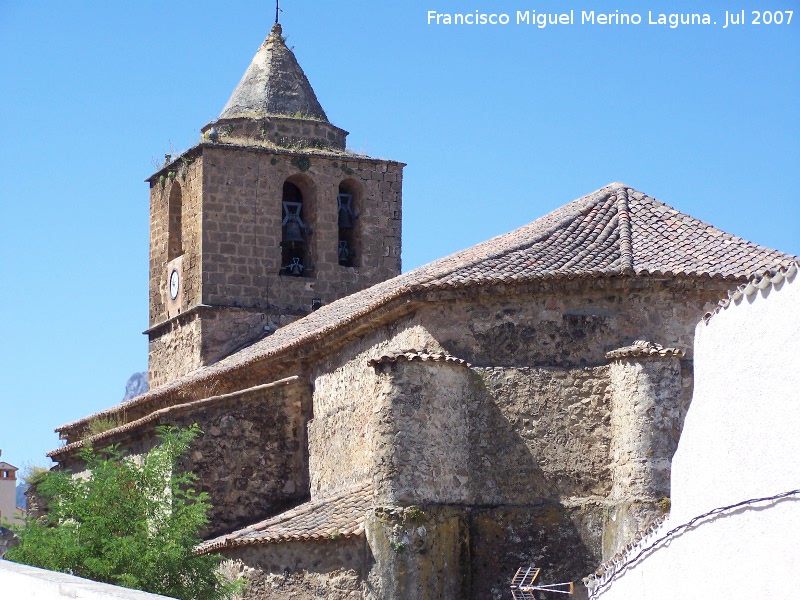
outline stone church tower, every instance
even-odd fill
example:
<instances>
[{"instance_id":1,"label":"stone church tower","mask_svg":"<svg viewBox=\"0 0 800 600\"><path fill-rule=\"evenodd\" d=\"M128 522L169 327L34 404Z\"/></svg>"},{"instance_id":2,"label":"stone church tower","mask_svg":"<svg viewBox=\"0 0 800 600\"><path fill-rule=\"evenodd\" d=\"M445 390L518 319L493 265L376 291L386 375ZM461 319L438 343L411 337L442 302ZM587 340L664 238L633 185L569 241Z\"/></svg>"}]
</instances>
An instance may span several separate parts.
<instances>
[{"instance_id":1,"label":"stone church tower","mask_svg":"<svg viewBox=\"0 0 800 600\"><path fill-rule=\"evenodd\" d=\"M202 128L202 142L175 159L167 156L167 164L150 177L150 267L149 330L149 381L153 388L217 361L320 306L400 274L402 163L357 155L345 149L347 132L331 124L290 48L286 47L280 24L275 24L218 118Z\"/></svg>"}]
</instances>

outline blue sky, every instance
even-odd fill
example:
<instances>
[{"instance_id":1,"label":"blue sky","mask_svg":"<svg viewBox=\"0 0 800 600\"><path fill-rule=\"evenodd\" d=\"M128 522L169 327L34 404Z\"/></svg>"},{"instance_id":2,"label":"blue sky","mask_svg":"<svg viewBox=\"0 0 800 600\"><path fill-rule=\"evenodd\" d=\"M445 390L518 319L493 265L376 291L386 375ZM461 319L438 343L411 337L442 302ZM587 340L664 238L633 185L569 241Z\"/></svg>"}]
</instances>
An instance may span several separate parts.
<instances>
[{"instance_id":1,"label":"blue sky","mask_svg":"<svg viewBox=\"0 0 800 600\"><path fill-rule=\"evenodd\" d=\"M282 0L284 30L332 123L351 131L348 143L356 151L405 162L403 261L404 271L524 224L577 197L618 179L724 230L777 249L800 255L800 110L800 4L794 0L772 3L771 9L798 9L791 24L752 25L751 4L728 0L575 1L565 0L356 1ZM3 461L46 464L45 452L59 445L52 428L120 401L129 374L146 369L148 226L148 187L143 181L167 152L175 154L199 141L199 128L217 116L273 22L274 3L252 1L29 2L0 0L0 114L4 115L0 151L0 309L4 318L0 434ZM509 13L512 23L505 26L436 26L426 24L427 11ZM517 10L576 11L576 24L540 28L513 24ZM708 12L718 25L667 27L647 24L649 13ZM642 25L580 25L581 10L642 14ZM745 9L748 24L723 28L725 12Z\"/></svg>"}]
</instances>

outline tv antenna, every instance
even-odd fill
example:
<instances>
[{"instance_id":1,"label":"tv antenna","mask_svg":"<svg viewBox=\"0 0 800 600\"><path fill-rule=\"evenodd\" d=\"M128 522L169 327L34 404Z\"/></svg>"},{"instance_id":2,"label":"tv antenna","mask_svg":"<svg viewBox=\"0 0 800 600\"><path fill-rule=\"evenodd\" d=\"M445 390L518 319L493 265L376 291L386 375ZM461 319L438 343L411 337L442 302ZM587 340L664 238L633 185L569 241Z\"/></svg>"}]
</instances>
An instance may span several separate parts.
<instances>
[{"instance_id":1,"label":"tv antenna","mask_svg":"<svg viewBox=\"0 0 800 600\"><path fill-rule=\"evenodd\" d=\"M512 579L511 585L512 597L516 600L538 600L543 597L535 592L571 595L574 593L574 582L546 584L534 583L542 569L531 566L527 567L520 567Z\"/></svg>"}]
</instances>

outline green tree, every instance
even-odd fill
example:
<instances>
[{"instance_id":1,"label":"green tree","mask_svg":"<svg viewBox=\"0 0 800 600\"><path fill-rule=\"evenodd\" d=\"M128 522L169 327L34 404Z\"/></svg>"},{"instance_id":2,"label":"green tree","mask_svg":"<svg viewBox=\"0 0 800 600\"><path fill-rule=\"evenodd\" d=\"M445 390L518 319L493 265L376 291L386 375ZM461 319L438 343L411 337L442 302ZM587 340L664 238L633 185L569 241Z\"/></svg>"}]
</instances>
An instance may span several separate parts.
<instances>
[{"instance_id":1,"label":"green tree","mask_svg":"<svg viewBox=\"0 0 800 600\"><path fill-rule=\"evenodd\" d=\"M188 600L210 600L229 597L240 587L223 579L217 572L220 556L194 555L193 548L200 542L199 533L208 522L209 502L205 493L197 493L191 486L197 477L178 468L178 460L202 431L195 425L189 428L161 427L157 430L161 443L138 461L132 457L126 458L116 445L102 450L84 449L79 453L86 465L87 476L58 471L48 472L35 486L48 511L45 517L29 522L17 530L21 543L6 554L6 559L51 570L66 572L85 578Z\"/></svg>"}]
</instances>

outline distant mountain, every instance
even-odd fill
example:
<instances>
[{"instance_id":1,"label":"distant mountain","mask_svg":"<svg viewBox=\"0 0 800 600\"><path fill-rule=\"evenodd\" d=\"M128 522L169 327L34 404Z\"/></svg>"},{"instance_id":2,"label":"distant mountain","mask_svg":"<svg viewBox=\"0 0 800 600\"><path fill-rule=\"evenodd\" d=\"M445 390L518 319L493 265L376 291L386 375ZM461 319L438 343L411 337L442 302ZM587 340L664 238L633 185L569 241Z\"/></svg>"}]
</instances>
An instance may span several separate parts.
<instances>
[{"instance_id":1,"label":"distant mountain","mask_svg":"<svg viewBox=\"0 0 800 600\"><path fill-rule=\"evenodd\" d=\"M16 506L22 508L27 508L26 504L27 500L25 493L29 486L27 483L22 482L17 485L16 490Z\"/></svg>"},{"instance_id":2,"label":"distant mountain","mask_svg":"<svg viewBox=\"0 0 800 600\"><path fill-rule=\"evenodd\" d=\"M129 400L142 394L149 390L148 379L148 375L146 371L132 374L126 383L123 401ZM27 483L21 482L16 487L16 506L26 509L27 500L24 492L29 488Z\"/></svg>"},{"instance_id":3,"label":"distant mountain","mask_svg":"<svg viewBox=\"0 0 800 600\"><path fill-rule=\"evenodd\" d=\"M125 394L123 398L123 401L129 400L142 394L149 390L148 380L148 376L147 372L142 372L138 373L135 373L127 380Z\"/></svg>"}]
</instances>

